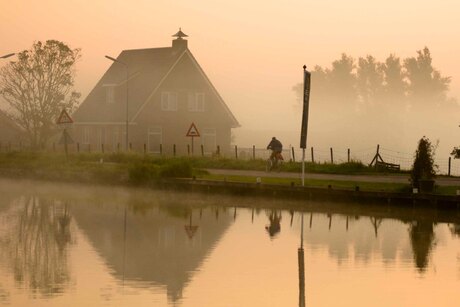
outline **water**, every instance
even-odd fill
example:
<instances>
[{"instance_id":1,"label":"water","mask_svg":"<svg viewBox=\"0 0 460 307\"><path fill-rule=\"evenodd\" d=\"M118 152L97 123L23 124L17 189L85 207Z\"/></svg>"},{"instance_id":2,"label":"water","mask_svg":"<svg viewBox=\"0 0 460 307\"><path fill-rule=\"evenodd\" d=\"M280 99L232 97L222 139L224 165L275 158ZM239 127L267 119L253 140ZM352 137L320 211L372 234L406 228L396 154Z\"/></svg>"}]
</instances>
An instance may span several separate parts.
<instances>
[{"instance_id":1,"label":"water","mask_svg":"<svg viewBox=\"0 0 460 307\"><path fill-rule=\"evenodd\" d=\"M78 186L22 181L0 180L0 304L10 306L435 306L458 306L456 298L460 281L460 215L456 212L442 212L370 205L366 208L353 204L301 202L198 194L172 193L138 189Z\"/></svg>"}]
</instances>

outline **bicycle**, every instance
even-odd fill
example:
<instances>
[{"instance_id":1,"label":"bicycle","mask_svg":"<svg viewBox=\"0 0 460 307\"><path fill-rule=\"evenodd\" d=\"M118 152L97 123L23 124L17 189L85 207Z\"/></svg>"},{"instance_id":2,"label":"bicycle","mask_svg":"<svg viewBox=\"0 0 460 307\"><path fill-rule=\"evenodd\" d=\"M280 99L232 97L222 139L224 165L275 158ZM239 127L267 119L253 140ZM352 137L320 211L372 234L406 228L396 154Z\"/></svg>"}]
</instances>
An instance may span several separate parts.
<instances>
[{"instance_id":1,"label":"bicycle","mask_svg":"<svg viewBox=\"0 0 460 307\"><path fill-rule=\"evenodd\" d=\"M267 158L266 168L266 172L269 172L275 169L279 171L280 171L280 167L282 163L283 159L284 160L281 153L279 152L275 154L272 153L268 159Z\"/></svg>"}]
</instances>

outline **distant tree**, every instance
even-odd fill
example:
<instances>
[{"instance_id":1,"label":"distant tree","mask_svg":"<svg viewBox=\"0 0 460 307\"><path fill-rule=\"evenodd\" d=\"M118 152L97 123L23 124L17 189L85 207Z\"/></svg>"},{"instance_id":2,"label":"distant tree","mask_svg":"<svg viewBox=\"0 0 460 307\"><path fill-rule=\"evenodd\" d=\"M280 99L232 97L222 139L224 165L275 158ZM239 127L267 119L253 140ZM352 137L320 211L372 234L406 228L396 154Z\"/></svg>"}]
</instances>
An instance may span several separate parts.
<instances>
[{"instance_id":1,"label":"distant tree","mask_svg":"<svg viewBox=\"0 0 460 307\"><path fill-rule=\"evenodd\" d=\"M17 62L11 62L0 70L0 92L10 107L9 114L25 131L29 138L31 145L35 147L43 147L47 141L52 135L55 128L55 121L60 112L64 108L71 111L76 107L80 94L73 90L75 71L75 63L80 57L80 49L72 49L64 43L56 40L49 40L44 43L40 41L34 43L30 49L19 52Z\"/></svg>"},{"instance_id":2,"label":"distant tree","mask_svg":"<svg viewBox=\"0 0 460 307\"><path fill-rule=\"evenodd\" d=\"M355 62L353 58L343 53L339 60L333 61L332 65L332 69L328 72L328 76L330 88L331 93L335 96L337 100L342 103L346 103L348 105L353 104L357 101L356 82L356 75L354 71L355 67Z\"/></svg>"},{"instance_id":3,"label":"distant tree","mask_svg":"<svg viewBox=\"0 0 460 307\"><path fill-rule=\"evenodd\" d=\"M385 62L381 67L384 77L384 86L385 100L390 104L398 104L402 102L406 101L406 92L407 84L405 80L405 74L402 67L400 59L393 54L391 54L385 61Z\"/></svg>"},{"instance_id":4,"label":"distant tree","mask_svg":"<svg viewBox=\"0 0 460 307\"><path fill-rule=\"evenodd\" d=\"M377 102L381 102L383 91L383 82L384 78L383 69L382 70L383 65L377 61L373 56L369 55L364 58L359 57L358 62L356 77L356 81L357 91L359 95L361 102L367 105L371 105Z\"/></svg>"},{"instance_id":5,"label":"distant tree","mask_svg":"<svg viewBox=\"0 0 460 307\"><path fill-rule=\"evenodd\" d=\"M429 50L426 46L423 50L417 50L417 57L408 58L404 60L404 67L406 71L406 76L408 80L408 93L410 101L414 104L420 104L430 106L443 103L447 100L447 93L449 89L449 85L451 81L451 77L443 77L439 71L433 68L432 63L432 58Z\"/></svg>"}]
</instances>

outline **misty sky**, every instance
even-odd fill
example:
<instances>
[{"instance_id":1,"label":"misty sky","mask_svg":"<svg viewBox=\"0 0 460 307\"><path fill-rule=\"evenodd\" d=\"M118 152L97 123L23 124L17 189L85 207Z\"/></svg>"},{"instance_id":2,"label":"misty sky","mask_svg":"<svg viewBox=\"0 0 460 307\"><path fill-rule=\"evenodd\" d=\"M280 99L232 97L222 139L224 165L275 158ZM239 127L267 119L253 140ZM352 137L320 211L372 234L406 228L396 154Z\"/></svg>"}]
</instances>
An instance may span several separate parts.
<instances>
[{"instance_id":1,"label":"misty sky","mask_svg":"<svg viewBox=\"0 0 460 307\"><path fill-rule=\"evenodd\" d=\"M416 55L416 51L428 45L434 60L433 64L444 76L452 76L451 95L460 98L460 2L456 0L408 0L404 1L390 0L383 2L365 0L277 1L208 0L192 1L154 1L148 0L128 1L110 0L84 1L70 0L12 1L0 0L0 55L29 48L35 40L57 39L65 42L74 48L82 48L82 58L78 64L77 81L76 87L85 97L111 63L103 55L117 56L123 49L166 47L171 45L172 36L180 26L189 37L189 47L222 96L245 129L297 130L300 124L300 114L294 113L295 95L291 89L294 84L302 81L302 67L304 63L311 68L315 65L327 67L344 52L356 58L370 54L382 62L391 52L402 58Z\"/></svg>"}]
</instances>

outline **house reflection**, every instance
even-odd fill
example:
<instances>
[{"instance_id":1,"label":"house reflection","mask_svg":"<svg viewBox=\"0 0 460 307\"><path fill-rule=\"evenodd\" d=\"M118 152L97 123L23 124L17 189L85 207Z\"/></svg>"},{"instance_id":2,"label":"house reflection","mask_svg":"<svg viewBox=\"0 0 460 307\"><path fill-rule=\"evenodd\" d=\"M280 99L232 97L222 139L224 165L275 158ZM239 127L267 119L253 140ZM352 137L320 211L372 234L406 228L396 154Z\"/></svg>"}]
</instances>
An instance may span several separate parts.
<instances>
[{"instance_id":1,"label":"house reflection","mask_svg":"<svg viewBox=\"0 0 460 307\"><path fill-rule=\"evenodd\" d=\"M181 299L183 290L207 256L221 238L233 221L233 214L229 214L223 209L216 220L215 209L192 208L182 204L172 203L167 203L153 206L146 210L139 210L139 206L131 205L125 213L125 207L106 204L92 204L90 209L86 206L77 206L73 207L76 222L86 235L93 246L113 271L115 276L124 281L140 281L165 286L167 291L168 300L175 302ZM186 229L191 226L191 230Z\"/></svg>"}]
</instances>

